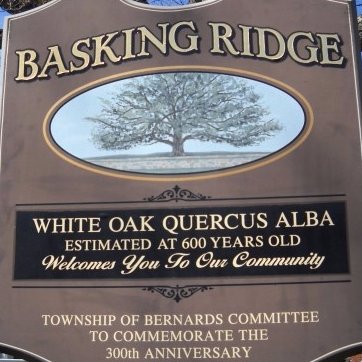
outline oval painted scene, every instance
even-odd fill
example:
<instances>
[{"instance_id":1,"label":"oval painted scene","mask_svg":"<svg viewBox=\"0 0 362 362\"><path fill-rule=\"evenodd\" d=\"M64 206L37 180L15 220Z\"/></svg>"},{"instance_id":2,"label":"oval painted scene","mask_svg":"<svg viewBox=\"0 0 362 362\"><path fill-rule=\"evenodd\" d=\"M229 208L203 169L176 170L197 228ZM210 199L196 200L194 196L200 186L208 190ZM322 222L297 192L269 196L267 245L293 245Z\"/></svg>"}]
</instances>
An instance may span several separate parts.
<instances>
[{"instance_id":1,"label":"oval painted scene","mask_svg":"<svg viewBox=\"0 0 362 362\"><path fill-rule=\"evenodd\" d=\"M171 72L138 76L131 78L118 80L87 91L71 99L57 110L50 123L51 136L58 147L66 153L93 166L130 173L142 174L173 175L203 173L239 167L267 159L295 143L304 131L307 123L303 108L297 100L286 92L272 85L240 76L201 72Z\"/></svg>"}]
</instances>

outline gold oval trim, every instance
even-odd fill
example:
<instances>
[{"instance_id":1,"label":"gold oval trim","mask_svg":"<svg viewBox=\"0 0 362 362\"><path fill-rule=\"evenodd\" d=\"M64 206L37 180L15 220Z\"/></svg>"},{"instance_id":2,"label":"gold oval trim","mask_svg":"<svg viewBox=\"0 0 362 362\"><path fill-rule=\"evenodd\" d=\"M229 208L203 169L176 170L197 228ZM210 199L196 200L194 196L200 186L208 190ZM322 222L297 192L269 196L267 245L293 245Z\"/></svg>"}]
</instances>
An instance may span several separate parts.
<instances>
[{"instance_id":1,"label":"gold oval trim","mask_svg":"<svg viewBox=\"0 0 362 362\"><path fill-rule=\"evenodd\" d=\"M75 89L58 100L50 109L47 113L43 123L43 136L48 147L58 156L69 163L84 170L103 175L124 179L141 181L170 182L190 181L211 179L235 175L241 173L265 166L286 156L292 152L302 144L306 140L310 133L314 123L314 116L312 108L307 99L299 92L285 83L264 75L244 70L225 67L199 66L171 66L147 68L141 70L131 71L120 73L91 82ZM233 167L233 168L209 171L203 173L172 175L138 174L119 170L106 169L100 166L93 165L77 158L72 158L70 154L65 154L52 140L50 132L50 123L54 115L64 103L87 90L93 89L97 86L119 80L141 75L147 75L155 73L160 73L182 71L188 71L208 71L246 77L255 80L265 82L265 83L279 88L295 98L302 107L305 113L305 125L303 130L296 139L280 151L277 151L259 161L254 161L251 163Z\"/></svg>"}]
</instances>

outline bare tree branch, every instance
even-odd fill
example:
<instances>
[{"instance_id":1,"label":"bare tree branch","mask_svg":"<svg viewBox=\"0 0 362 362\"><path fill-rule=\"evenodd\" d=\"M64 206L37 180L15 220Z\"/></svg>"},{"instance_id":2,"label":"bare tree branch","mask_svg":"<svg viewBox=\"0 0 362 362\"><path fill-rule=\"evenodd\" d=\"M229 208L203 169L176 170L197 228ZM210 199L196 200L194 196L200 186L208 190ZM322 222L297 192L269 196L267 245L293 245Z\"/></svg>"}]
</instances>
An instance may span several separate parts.
<instances>
[{"instance_id":1,"label":"bare tree branch","mask_svg":"<svg viewBox=\"0 0 362 362\"><path fill-rule=\"evenodd\" d=\"M15 14L23 12L29 10L33 9L50 1L51 0L0 0L0 8L5 11L11 14ZM362 50L362 18L361 14L358 18L358 30L360 41L360 46ZM159 5L166 5L170 3L170 0L159 0ZM205 0L187 0L187 3L191 4L192 3L200 3ZM186 2L182 0L171 0L176 4L182 5ZM134 0L134 1L145 4L149 4L150 0ZM358 2L356 6L358 7L362 6L362 2ZM2 37L2 30L0 30L0 42ZM1 41L0 44L1 47Z\"/></svg>"},{"instance_id":2,"label":"bare tree branch","mask_svg":"<svg viewBox=\"0 0 362 362\"><path fill-rule=\"evenodd\" d=\"M11 14L15 14L35 8L46 3L51 0L0 0L0 8L10 13ZM182 5L186 2L182 0L171 0L176 4ZM170 3L170 0L160 0L160 5L165 5ZM133 0L140 3L148 4L150 0ZM188 0L188 3L199 3L205 0Z\"/></svg>"},{"instance_id":3,"label":"bare tree branch","mask_svg":"<svg viewBox=\"0 0 362 362\"><path fill-rule=\"evenodd\" d=\"M101 114L87 118L95 124L92 135L92 141L99 149L110 150L126 150L139 145L149 145L157 142L166 144L172 147L171 152L173 156L185 156L185 145L187 141L192 140L219 143L224 143L237 147L249 146L258 144L283 128L277 121L265 119L269 111L259 102L260 97L249 83L245 80L221 74L176 72L156 74L133 79L119 84L119 88L102 101L102 109Z\"/></svg>"},{"instance_id":4,"label":"bare tree branch","mask_svg":"<svg viewBox=\"0 0 362 362\"><path fill-rule=\"evenodd\" d=\"M46 3L50 1L51 0L0 0L0 8L6 11L11 14L15 14L35 8Z\"/></svg>"}]
</instances>

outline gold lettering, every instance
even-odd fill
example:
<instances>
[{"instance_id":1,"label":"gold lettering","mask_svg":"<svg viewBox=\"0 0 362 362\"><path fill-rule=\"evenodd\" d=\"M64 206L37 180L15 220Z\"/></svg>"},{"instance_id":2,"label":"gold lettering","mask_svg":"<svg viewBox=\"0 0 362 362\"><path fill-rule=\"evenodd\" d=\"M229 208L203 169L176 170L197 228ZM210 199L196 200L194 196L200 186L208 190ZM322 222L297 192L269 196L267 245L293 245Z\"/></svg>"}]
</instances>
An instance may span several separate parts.
<instances>
[{"instance_id":1,"label":"gold lettering","mask_svg":"<svg viewBox=\"0 0 362 362\"><path fill-rule=\"evenodd\" d=\"M280 60L285 55L286 47L284 38L281 33L273 29L269 28L255 28L258 34L259 53L255 55L259 58L267 59L275 61ZM268 53L270 46L270 39L275 39L277 46L277 51L273 54Z\"/></svg>"},{"instance_id":2,"label":"gold lettering","mask_svg":"<svg viewBox=\"0 0 362 362\"><path fill-rule=\"evenodd\" d=\"M71 53L72 58L64 60L61 47L57 45L49 46L47 55L40 62L39 57L43 52L39 53L31 49L19 50L15 52L18 57L18 69L15 81L28 81L50 77L49 73L53 71L58 76L79 72L91 67L105 66L109 63L116 64L126 60L152 56L149 46L153 46L153 51L166 56L171 49L174 53L189 54L199 51L202 37L198 34L198 28L196 23L192 21L181 21L174 24L168 22L156 24L156 33L145 26L131 28L76 40L66 51ZM343 42L338 34L315 33L300 31L287 35L271 28L250 26L239 24L234 27L224 22L207 22L211 33L211 44L210 54L215 55L231 55L235 57L255 57L269 61L281 61L286 55L299 64L313 64L325 66L343 66L346 59L342 53Z\"/></svg>"},{"instance_id":3,"label":"gold lettering","mask_svg":"<svg viewBox=\"0 0 362 362\"><path fill-rule=\"evenodd\" d=\"M223 23L216 23L208 22L209 26L211 26L212 30L212 39L213 45L210 51L211 53L220 54L227 54L223 48L223 44L225 46L229 53L237 57L240 53L234 46L230 39L234 37L234 33L233 29L230 25Z\"/></svg>"},{"instance_id":4,"label":"gold lettering","mask_svg":"<svg viewBox=\"0 0 362 362\"><path fill-rule=\"evenodd\" d=\"M323 34L317 33L316 36L320 38L321 44L321 59L320 64L325 65L343 65L345 58L341 55L341 51L339 47L341 40L338 34ZM339 57L337 59L333 59L333 53Z\"/></svg>"},{"instance_id":5,"label":"gold lettering","mask_svg":"<svg viewBox=\"0 0 362 362\"><path fill-rule=\"evenodd\" d=\"M189 35L191 34L186 35L186 37L189 41L189 42L188 46L184 48L179 46L177 39L177 35L180 30L185 27L190 29L194 32L196 32L196 28L195 24L191 21L188 22L184 21L176 24L171 27L169 34L169 43L172 49L180 53L187 53L198 50L198 42L199 36L195 35Z\"/></svg>"},{"instance_id":6,"label":"gold lettering","mask_svg":"<svg viewBox=\"0 0 362 362\"><path fill-rule=\"evenodd\" d=\"M119 36L119 32L112 32L114 33L109 33L92 38L93 42L95 43L94 48L94 60L92 66L93 67L101 66L106 64L103 58L104 53L112 63L116 63L121 61L122 57L115 54L109 44L118 36Z\"/></svg>"},{"instance_id":7,"label":"gold lettering","mask_svg":"<svg viewBox=\"0 0 362 362\"><path fill-rule=\"evenodd\" d=\"M124 44L125 52L124 50L123 60L126 60L135 58L136 56L134 53L134 49L133 34L135 30L135 28L131 28L133 29L127 29L122 31L122 32L124 35Z\"/></svg>"},{"instance_id":8,"label":"gold lettering","mask_svg":"<svg viewBox=\"0 0 362 362\"><path fill-rule=\"evenodd\" d=\"M38 72L39 70L39 66L36 62L38 55L34 50L29 49L29 50L16 51L16 55L17 53L19 60L18 65L18 73L16 78L14 79L17 81L28 81L32 80L37 77Z\"/></svg>"},{"instance_id":9,"label":"gold lettering","mask_svg":"<svg viewBox=\"0 0 362 362\"><path fill-rule=\"evenodd\" d=\"M88 39L82 39L75 42L72 47L72 53L74 57L83 61L81 65L77 66L76 66L74 62L72 61L69 63L70 67L70 72L80 71L86 69L90 64L90 56L87 52L80 50L80 47L84 45L90 48L90 38L86 38Z\"/></svg>"},{"instance_id":10,"label":"gold lettering","mask_svg":"<svg viewBox=\"0 0 362 362\"><path fill-rule=\"evenodd\" d=\"M240 53L241 56L254 56L254 55L251 51L251 30L254 28L250 26L248 26L238 25L242 32L242 43L243 49Z\"/></svg>"},{"instance_id":11,"label":"gold lettering","mask_svg":"<svg viewBox=\"0 0 362 362\"><path fill-rule=\"evenodd\" d=\"M308 52L308 58L302 58L297 52L298 42L306 39L310 41L310 42L314 44L315 40L311 32L297 32L290 35L288 39L287 44L288 51L292 59L299 63L304 64L318 63L318 46L305 46L305 48Z\"/></svg>"},{"instance_id":12,"label":"gold lettering","mask_svg":"<svg viewBox=\"0 0 362 362\"><path fill-rule=\"evenodd\" d=\"M41 73L39 74L38 78L48 78L49 76L49 69L52 68L57 68L56 75L58 76L63 75L69 73L69 71L65 66L61 53L61 51L58 45L54 46L48 47L49 53L46 61Z\"/></svg>"},{"instance_id":13,"label":"gold lettering","mask_svg":"<svg viewBox=\"0 0 362 362\"><path fill-rule=\"evenodd\" d=\"M149 43L153 44L162 54L166 54L167 52L167 29L169 25L169 23L161 23L163 24L158 24L158 26L162 31L161 40L158 39L154 34L150 32L150 30L145 27L139 27L138 30L140 32L141 36L141 52L136 55L139 57L151 56L150 55L148 51L148 47Z\"/></svg>"}]
</instances>

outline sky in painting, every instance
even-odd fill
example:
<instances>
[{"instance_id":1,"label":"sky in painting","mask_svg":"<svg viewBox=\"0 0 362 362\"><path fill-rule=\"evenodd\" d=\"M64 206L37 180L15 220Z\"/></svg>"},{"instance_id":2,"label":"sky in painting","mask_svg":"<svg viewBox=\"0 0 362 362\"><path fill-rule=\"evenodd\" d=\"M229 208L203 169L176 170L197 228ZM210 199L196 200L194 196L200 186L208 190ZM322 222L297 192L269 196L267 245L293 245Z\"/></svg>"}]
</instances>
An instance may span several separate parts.
<instances>
[{"instance_id":1,"label":"sky in painting","mask_svg":"<svg viewBox=\"0 0 362 362\"><path fill-rule=\"evenodd\" d=\"M97 87L74 98L60 108L51 122L51 132L54 139L59 146L69 153L80 158L95 157L116 154L145 154L157 152L170 152L170 146L159 144L151 146L138 146L126 151L106 151L97 149L93 143L91 135L95 130L95 124L87 119L87 117L95 117L101 113L102 106L101 99L108 99L126 80L124 80ZM262 97L262 105L268 109L270 113L265 117L265 121L272 119L278 121L284 128L274 136L257 146L238 148L224 144L217 144L210 142L189 141L185 145L186 152L212 152L221 151L273 152L290 143L301 131L304 125L304 113L302 108L296 100L283 91L258 81L247 80L254 88L255 92Z\"/></svg>"}]
</instances>

